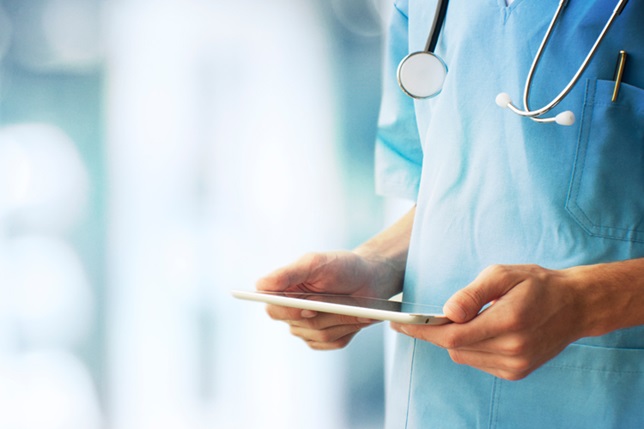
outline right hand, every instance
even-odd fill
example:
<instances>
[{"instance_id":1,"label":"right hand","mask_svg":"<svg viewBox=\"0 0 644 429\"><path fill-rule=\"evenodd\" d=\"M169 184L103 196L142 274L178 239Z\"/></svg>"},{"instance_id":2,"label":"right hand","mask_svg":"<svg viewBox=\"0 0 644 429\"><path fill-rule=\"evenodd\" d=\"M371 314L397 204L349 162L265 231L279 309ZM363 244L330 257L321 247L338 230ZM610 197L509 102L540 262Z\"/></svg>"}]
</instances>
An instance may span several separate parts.
<instances>
[{"instance_id":1,"label":"right hand","mask_svg":"<svg viewBox=\"0 0 644 429\"><path fill-rule=\"evenodd\" d=\"M277 270L258 280L256 287L262 291L283 292L334 293L361 296L378 297L378 289L376 285L378 278L379 264L363 257L354 252L342 251L343 252L310 253L291 264ZM375 323L371 320L353 317L278 306L269 304L266 311L272 319L288 322L292 334L304 340L314 350L331 350L345 347L360 329Z\"/></svg>"}]
</instances>

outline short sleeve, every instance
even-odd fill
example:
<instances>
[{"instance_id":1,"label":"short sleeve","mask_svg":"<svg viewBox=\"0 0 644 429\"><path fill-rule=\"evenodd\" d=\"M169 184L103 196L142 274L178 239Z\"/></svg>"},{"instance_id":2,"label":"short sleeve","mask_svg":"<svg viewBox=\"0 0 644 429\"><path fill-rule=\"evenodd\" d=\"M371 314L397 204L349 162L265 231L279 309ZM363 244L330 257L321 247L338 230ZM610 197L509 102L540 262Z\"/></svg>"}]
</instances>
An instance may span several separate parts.
<instances>
[{"instance_id":1,"label":"short sleeve","mask_svg":"<svg viewBox=\"0 0 644 429\"><path fill-rule=\"evenodd\" d=\"M385 62L383 92L375 148L375 156L376 192L381 195L416 200L419 186L422 161L422 152L415 115L413 100L404 94L397 85L396 72L398 64L408 53L408 35L407 0L395 1L395 8L389 24Z\"/></svg>"}]
</instances>

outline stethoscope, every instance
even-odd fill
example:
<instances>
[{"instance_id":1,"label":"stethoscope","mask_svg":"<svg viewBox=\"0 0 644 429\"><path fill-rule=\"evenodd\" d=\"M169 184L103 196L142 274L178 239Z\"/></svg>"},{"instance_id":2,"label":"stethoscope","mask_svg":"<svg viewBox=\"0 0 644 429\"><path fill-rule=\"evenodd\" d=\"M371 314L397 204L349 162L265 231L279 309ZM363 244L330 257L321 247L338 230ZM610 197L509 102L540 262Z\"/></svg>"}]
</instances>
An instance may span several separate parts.
<instances>
[{"instance_id":1,"label":"stethoscope","mask_svg":"<svg viewBox=\"0 0 644 429\"><path fill-rule=\"evenodd\" d=\"M446 15L448 0L438 0L436 11L431 29L424 50L409 54L400 62L397 72L397 77L399 85L406 94L415 99L424 99L434 97L441 92L447 72L447 67L444 61L434 53L439 34ZM553 117L540 117L555 107L566 97L585 70L605 35L617 16L622 12L628 0L619 0L611 15L582 64L566 86L551 102L536 110L531 110L528 103L534 72L542 56L543 51L550 38L553 28L569 0L560 0L558 7L536 54L526 79L523 96L524 109L515 106L507 93L498 94L495 101L500 107L509 109L518 115L529 118L538 122L555 122L561 125L572 125L575 121L575 114L571 111L564 111Z\"/></svg>"}]
</instances>

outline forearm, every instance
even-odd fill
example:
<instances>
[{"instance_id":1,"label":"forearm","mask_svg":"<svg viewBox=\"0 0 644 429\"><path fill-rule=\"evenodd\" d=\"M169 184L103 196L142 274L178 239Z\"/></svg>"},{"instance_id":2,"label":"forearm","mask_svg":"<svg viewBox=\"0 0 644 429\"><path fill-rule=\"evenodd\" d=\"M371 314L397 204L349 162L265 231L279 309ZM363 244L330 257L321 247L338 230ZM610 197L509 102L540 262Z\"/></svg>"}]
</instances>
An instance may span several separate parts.
<instances>
[{"instance_id":1,"label":"forearm","mask_svg":"<svg viewBox=\"0 0 644 429\"><path fill-rule=\"evenodd\" d=\"M618 329L644 325L644 258L624 261L576 267L566 270L571 274L584 297L582 304L584 308L586 335L591 336L603 335Z\"/></svg>"},{"instance_id":2,"label":"forearm","mask_svg":"<svg viewBox=\"0 0 644 429\"><path fill-rule=\"evenodd\" d=\"M380 291L382 296L392 296L402 291L402 289L411 233L415 212L415 206L391 226L356 248L354 252L370 262L378 272L377 277L379 282L376 286Z\"/></svg>"}]
</instances>

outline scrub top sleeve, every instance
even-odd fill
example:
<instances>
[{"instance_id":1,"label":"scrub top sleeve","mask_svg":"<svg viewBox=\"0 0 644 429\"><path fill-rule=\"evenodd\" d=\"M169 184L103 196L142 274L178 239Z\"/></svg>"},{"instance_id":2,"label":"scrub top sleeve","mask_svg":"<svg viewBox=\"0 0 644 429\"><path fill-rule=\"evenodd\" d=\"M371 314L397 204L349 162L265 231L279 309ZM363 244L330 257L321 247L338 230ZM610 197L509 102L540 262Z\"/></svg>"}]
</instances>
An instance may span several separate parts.
<instances>
[{"instance_id":1,"label":"scrub top sleeve","mask_svg":"<svg viewBox=\"0 0 644 429\"><path fill-rule=\"evenodd\" d=\"M375 147L375 177L376 191L379 195L416 200L419 186L422 160L422 152L415 115L413 100L402 92L398 86L396 76L396 71L399 63L408 53L408 21L406 13L407 1L397 1L389 24L385 64L382 101L379 118Z\"/></svg>"}]
</instances>

